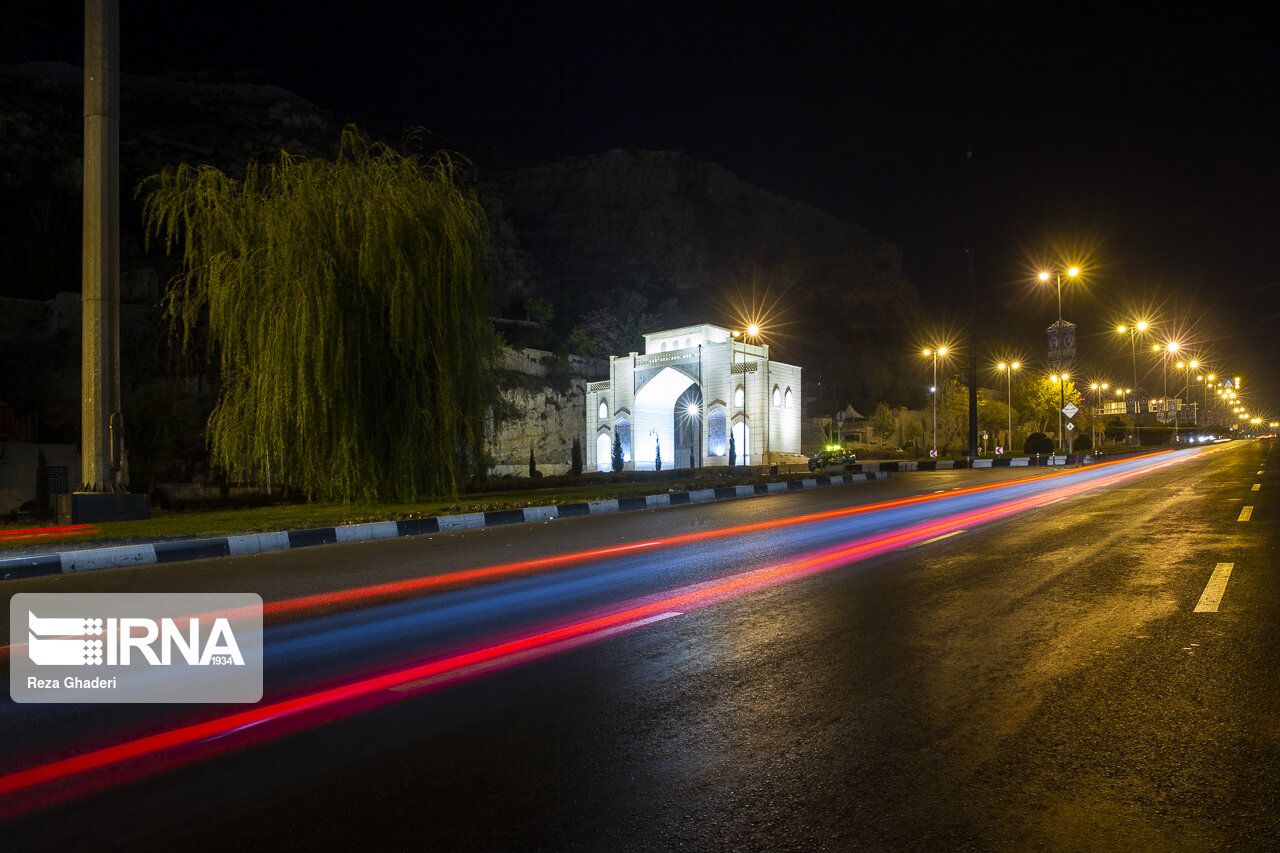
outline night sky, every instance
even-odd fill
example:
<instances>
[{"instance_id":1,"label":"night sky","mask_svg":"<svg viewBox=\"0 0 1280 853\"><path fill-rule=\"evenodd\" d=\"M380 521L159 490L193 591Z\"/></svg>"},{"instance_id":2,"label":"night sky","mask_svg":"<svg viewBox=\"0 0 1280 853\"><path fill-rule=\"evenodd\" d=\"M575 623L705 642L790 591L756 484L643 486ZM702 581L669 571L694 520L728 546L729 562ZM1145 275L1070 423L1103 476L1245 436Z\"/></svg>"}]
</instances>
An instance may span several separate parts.
<instances>
[{"instance_id":1,"label":"night sky","mask_svg":"<svg viewBox=\"0 0 1280 853\"><path fill-rule=\"evenodd\" d=\"M1113 326L1142 314L1222 371L1244 374L1248 389L1267 388L1255 404L1280 418L1280 375L1274 375L1280 319L1280 280L1271 255L1280 215L1275 49L1258 5L1092 2L763 4L629 3L197 3L122 0L122 61L126 73L216 69L283 86L344 118L393 129L411 124L543 159L622 147L675 150L720 164L750 182L860 224L898 245L934 328L921 330L922 341L964 328L971 298L965 248L973 252L983 358L1016 352L1033 360L1057 309L1053 291L1034 284L1037 267L1080 263L1088 275L1064 291L1066 317L1081 324L1081 358L1116 378L1132 368ZM82 5L26 1L0 4L22 34L6 36L7 58L82 60Z\"/></svg>"}]
</instances>

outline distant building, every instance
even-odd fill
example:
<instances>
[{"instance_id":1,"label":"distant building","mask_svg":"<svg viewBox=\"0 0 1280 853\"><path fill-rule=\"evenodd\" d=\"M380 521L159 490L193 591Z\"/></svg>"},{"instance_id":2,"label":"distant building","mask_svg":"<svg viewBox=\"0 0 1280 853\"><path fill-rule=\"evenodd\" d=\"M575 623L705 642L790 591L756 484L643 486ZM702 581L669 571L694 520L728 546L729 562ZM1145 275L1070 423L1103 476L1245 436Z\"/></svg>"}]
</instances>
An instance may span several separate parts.
<instances>
[{"instance_id":1,"label":"distant building","mask_svg":"<svg viewBox=\"0 0 1280 853\"><path fill-rule=\"evenodd\" d=\"M587 384L585 470L610 471L615 438L620 440L625 470L653 470L660 451L663 469L728 465L731 434L739 465L766 465L804 461L801 451L801 367L770 361L768 345L748 344L723 327L705 324L645 334L645 353L609 357L609 379Z\"/></svg>"}]
</instances>

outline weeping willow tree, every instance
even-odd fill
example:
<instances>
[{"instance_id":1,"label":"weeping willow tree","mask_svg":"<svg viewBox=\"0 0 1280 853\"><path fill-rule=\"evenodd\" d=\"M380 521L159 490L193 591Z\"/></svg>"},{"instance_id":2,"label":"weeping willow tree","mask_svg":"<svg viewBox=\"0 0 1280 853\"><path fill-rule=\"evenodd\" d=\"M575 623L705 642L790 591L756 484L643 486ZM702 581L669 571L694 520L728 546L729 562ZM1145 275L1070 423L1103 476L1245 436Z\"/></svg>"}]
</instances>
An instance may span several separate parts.
<instances>
[{"instance_id":1,"label":"weeping willow tree","mask_svg":"<svg viewBox=\"0 0 1280 853\"><path fill-rule=\"evenodd\" d=\"M333 499L410 499L419 494L456 494L458 485L483 464L483 387L497 346L488 320L487 222L475 195L461 188L456 164L443 154L424 162L363 139L353 126L344 130L337 160L299 158L284 153L271 165L248 164L242 181L209 166L168 168L139 184L147 240L162 239L166 252L181 251L182 267L167 291L165 310L187 349L205 324L221 377L220 394L206 433L213 462L237 478L249 474L288 482L312 496Z\"/></svg>"}]
</instances>

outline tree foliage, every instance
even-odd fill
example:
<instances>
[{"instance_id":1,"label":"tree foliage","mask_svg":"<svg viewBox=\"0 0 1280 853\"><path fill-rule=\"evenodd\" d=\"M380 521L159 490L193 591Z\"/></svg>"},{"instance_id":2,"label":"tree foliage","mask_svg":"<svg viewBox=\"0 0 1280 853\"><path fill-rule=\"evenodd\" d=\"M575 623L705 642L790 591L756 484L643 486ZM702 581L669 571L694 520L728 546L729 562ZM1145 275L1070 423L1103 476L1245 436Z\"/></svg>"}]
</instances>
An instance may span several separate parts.
<instances>
[{"instance_id":1,"label":"tree foliage","mask_svg":"<svg viewBox=\"0 0 1280 853\"><path fill-rule=\"evenodd\" d=\"M878 402L870 419L870 426L873 435L883 441L887 440L895 434L897 429L896 421L892 410L886 402Z\"/></svg>"},{"instance_id":2,"label":"tree foliage","mask_svg":"<svg viewBox=\"0 0 1280 853\"><path fill-rule=\"evenodd\" d=\"M167 168L139 184L148 239L161 238L167 253L180 248L183 268L167 292L167 313L188 347L204 323L221 371L221 393L207 428L213 463L238 476L272 470L308 494L326 498L411 498L422 493L450 494L483 464L483 388L499 343L488 322L487 222L476 197L460 186L459 166L443 153L424 163L363 139L351 126L344 130L336 161L300 158L284 153L271 165L248 164L242 181L209 166Z\"/></svg>"},{"instance_id":3,"label":"tree foliage","mask_svg":"<svg viewBox=\"0 0 1280 853\"><path fill-rule=\"evenodd\" d=\"M1040 431L1056 430L1058 423L1058 412L1065 403L1070 402L1080 405L1082 399L1073 379L1068 381L1063 389L1048 374L1030 377L1014 388L1015 422L1020 415L1023 422L1034 422Z\"/></svg>"}]
</instances>

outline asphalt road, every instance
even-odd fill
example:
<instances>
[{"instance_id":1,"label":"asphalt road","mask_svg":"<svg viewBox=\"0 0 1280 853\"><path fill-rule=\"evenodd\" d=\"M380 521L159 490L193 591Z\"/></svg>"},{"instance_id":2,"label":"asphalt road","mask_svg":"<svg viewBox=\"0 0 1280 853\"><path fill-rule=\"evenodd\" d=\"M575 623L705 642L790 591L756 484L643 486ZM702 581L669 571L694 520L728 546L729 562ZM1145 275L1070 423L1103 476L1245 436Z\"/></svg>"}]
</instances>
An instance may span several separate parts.
<instances>
[{"instance_id":1,"label":"asphalt road","mask_svg":"<svg viewBox=\"0 0 1280 853\"><path fill-rule=\"evenodd\" d=\"M559 630L626 608L644 617L521 657L457 683L409 681L338 710L272 732L273 723L197 745L161 773L159 755L100 773L103 790L0 823L4 849L115 847L504 850L1269 849L1280 835L1280 687L1277 675L1276 475L1269 442L1241 442L1127 478L1117 476L1146 462L1038 480L1036 470L917 473L879 484L783 494L755 500L221 560L8 582L6 591L258 591L269 601L560 554L570 549L629 547L682 535L688 539L548 568L521 566L501 577L338 604L324 599L268 618L267 702L447 655ZM1 774L227 712L203 706L17 706L0 707ZM1197 611L1212 577L1231 569L1216 609ZM920 497L999 481L1010 488ZM62 783L12 795L53 799ZM726 526L774 523L783 524L721 535ZM1116 482L1083 491L1085 481L1101 475ZM875 513L847 509L906 500Z\"/></svg>"}]
</instances>

